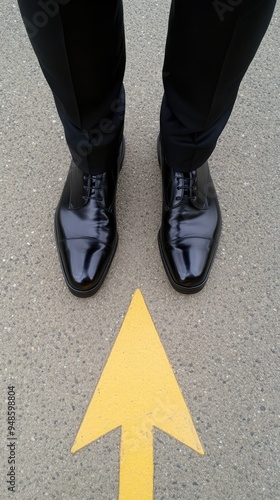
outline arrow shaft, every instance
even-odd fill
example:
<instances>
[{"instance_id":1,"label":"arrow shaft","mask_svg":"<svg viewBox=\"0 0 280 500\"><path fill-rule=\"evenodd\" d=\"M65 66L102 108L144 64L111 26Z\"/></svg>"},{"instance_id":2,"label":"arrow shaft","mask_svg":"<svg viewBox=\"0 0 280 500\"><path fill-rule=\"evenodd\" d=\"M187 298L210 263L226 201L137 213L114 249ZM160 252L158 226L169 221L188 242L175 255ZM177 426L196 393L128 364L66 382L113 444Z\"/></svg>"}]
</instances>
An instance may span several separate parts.
<instances>
[{"instance_id":1,"label":"arrow shaft","mask_svg":"<svg viewBox=\"0 0 280 500\"><path fill-rule=\"evenodd\" d=\"M153 500L153 479L154 475L153 454L153 434L152 430L145 430L141 433L135 427L135 434L123 428L122 433L120 464L119 500Z\"/></svg>"}]
</instances>

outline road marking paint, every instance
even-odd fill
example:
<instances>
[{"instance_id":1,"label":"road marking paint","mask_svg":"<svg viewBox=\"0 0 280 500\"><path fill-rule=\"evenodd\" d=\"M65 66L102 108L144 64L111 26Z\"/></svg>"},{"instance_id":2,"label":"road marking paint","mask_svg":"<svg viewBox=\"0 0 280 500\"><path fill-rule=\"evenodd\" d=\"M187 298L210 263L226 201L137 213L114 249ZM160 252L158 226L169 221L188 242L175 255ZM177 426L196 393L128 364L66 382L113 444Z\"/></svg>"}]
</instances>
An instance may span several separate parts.
<instances>
[{"instance_id":1,"label":"road marking paint","mask_svg":"<svg viewBox=\"0 0 280 500\"><path fill-rule=\"evenodd\" d=\"M180 389L140 290L136 290L120 331L97 386L71 450L72 454L118 427L122 427L121 442L119 500L152 500L154 468L153 461L153 427L158 428L203 456L204 452Z\"/></svg>"}]
</instances>

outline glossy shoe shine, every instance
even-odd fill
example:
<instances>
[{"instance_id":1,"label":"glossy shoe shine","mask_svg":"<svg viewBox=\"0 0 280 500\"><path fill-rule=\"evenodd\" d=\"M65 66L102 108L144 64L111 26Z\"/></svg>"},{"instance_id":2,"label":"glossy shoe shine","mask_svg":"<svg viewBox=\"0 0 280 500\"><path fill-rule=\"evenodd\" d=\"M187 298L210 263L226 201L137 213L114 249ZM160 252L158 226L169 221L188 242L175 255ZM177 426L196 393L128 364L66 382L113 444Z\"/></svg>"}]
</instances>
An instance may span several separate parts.
<instances>
[{"instance_id":1,"label":"glossy shoe shine","mask_svg":"<svg viewBox=\"0 0 280 500\"><path fill-rule=\"evenodd\" d=\"M124 144L122 143L119 155L111 169L99 175L91 175L83 173L72 161L67 178L55 215L55 236L62 269L69 290L75 295L81 297L88 297L97 292L104 280L114 256L117 246L118 239L115 208L116 189L118 174L121 168L124 156Z\"/></svg>"},{"instance_id":2,"label":"glossy shoe shine","mask_svg":"<svg viewBox=\"0 0 280 500\"><path fill-rule=\"evenodd\" d=\"M198 169L189 173L178 172L168 167L162 154L160 140L158 140L158 157L162 173L163 195L162 224L158 236L159 249L165 270L172 286L179 292L189 294L199 292L206 283L209 273L218 245L221 229L221 215L217 196L209 170L207 162Z\"/></svg>"}]
</instances>

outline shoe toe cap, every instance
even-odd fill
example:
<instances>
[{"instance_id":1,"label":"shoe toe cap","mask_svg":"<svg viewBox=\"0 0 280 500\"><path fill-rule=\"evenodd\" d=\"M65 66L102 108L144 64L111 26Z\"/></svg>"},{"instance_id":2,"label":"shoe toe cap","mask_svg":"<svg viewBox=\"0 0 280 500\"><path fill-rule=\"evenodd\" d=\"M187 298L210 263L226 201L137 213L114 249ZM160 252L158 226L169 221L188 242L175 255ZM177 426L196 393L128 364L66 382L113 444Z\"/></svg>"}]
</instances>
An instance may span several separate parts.
<instances>
[{"instance_id":1,"label":"shoe toe cap","mask_svg":"<svg viewBox=\"0 0 280 500\"><path fill-rule=\"evenodd\" d=\"M170 245L166 246L164 252L167 266L172 280L180 287L188 289L202 286L206 281L207 277L213 257L214 244L213 240L201 238L189 238L174 245Z\"/></svg>"},{"instance_id":2,"label":"shoe toe cap","mask_svg":"<svg viewBox=\"0 0 280 500\"><path fill-rule=\"evenodd\" d=\"M67 283L73 293L77 292L77 295L81 295L87 292L91 292L95 289L98 290L103 281L114 254L116 243L112 246L107 245L93 238L81 239L71 239L60 242L60 254L63 269Z\"/></svg>"}]
</instances>

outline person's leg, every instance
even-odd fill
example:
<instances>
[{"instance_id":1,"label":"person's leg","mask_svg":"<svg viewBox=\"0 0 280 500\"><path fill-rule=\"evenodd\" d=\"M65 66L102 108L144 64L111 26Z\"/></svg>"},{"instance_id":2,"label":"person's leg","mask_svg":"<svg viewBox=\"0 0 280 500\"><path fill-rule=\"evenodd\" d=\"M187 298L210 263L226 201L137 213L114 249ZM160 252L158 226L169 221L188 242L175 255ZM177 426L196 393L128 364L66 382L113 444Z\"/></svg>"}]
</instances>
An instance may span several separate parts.
<instances>
[{"instance_id":1,"label":"person's leg","mask_svg":"<svg viewBox=\"0 0 280 500\"><path fill-rule=\"evenodd\" d=\"M200 290L205 285L218 243L221 227L221 218L218 202L209 171L207 161L214 149L218 138L226 124L232 110L241 80L253 58L269 24L276 0L197 0L172 0L163 72L164 94L161 111L161 130L159 151L163 177L163 191L164 195L162 224L159 236L160 250L165 269L172 285L179 291L186 293L192 293Z\"/></svg>"},{"instance_id":2,"label":"person's leg","mask_svg":"<svg viewBox=\"0 0 280 500\"><path fill-rule=\"evenodd\" d=\"M60 117L65 129L66 138L75 163L85 172L96 174L106 170L117 153L122 139L124 112L124 93L122 84L125 65L125 49L122 0L109 0L105 2L96 2L89 0L18 0L22 16L32 45L53 94Z\"/></svg>"},{"instance_id":3,"label":"person's leg","mask_svg":"<svg viewBox=\"0 0 280 500\"><path fill-rule=\"evenodd\" d=\"M55 233L59 255L66 282L71 292L78 296L86 297L96 292L102 284L113 258L117 245L117 234L115 210L115 199L117 179L124 153L123 142L124 94L122 83L125 64L125 48L123 22L122 0L109 0L105 2L95 2L91 0L19 0L19 5L29 37L42 69L53 93L58 112L65 129L66 138L73 158L66 183L55 216Z\"/></svg>"},{"instance_id":4,"label":"person's leg","mask_svg":"<svg viewBox=\"0 0 280 500\"><path fill-rule=\"evenodd\" d=\"M190 171L199 167L208 159L215 147L218 138L226 124L233 107L241 81L256 52L270 21L276 0L195 0L172 0L163 73L164 95L161 113L161 136L164 153L168 164L178 171Z\"/></svg>"}]
</instances>

